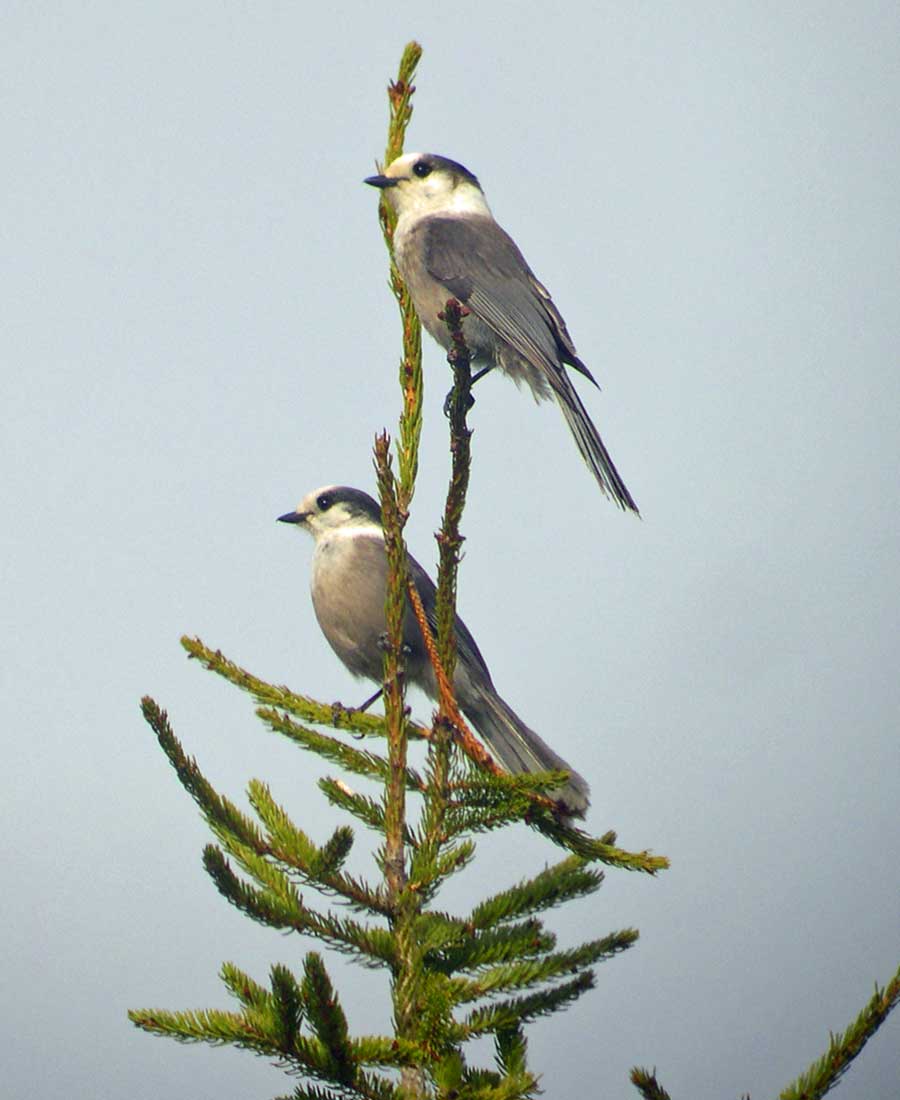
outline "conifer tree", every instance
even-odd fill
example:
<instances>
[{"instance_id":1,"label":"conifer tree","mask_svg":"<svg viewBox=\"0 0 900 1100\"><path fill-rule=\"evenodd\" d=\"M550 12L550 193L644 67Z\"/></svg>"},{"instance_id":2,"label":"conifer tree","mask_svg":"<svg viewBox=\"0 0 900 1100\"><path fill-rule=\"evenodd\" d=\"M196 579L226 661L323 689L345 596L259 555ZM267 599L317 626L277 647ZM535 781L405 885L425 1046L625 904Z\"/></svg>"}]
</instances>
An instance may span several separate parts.
<instances>
[{"instance_id":1,"label":"conifer tree","mask_svg":"<svg viewBox=\"0 0 900 1100\"><path fill-rule=\"evenodd\" d=\"M219 973L238 1010L133 1010L128 1016L140 1029L179 1040L234 1045L264 1056L300 1080L288 1095L296 1100L439 1098L458 1100L513 1100L538 1094L538 1076L527 1060L526 1026L536 1018L565 1010L594 986L596 965L629 948L638 937L632 928L616 930L574 946L560 947L542 917L549 909L598 891L604 877L600 865L655 874L669 865L664 857L618 848L613 831L594 838L559 815L551 795L566 773L512 776L497 767L468 729L453 698L454 623L461 522L469 476L469 358L461 330L463 307L449 300L444 318L452 338L453 389L448 404L452 471L440 534L437 604L430 623L407 575L403 531L414 495L423 393L419 321L393 261L389 275L404 326L400 377L403 405L394 457L387 433L376 436L374 454L389 566L382 717L323 703L259 679L195 637L181 639L188 655L254 698L261 722L343 773L379 784L379 798L356 792L341 775L320 780L321 793L335 809L379 836L371 881L354 876L344 868L356 835L347 823L317 841L296 824L262 781L251 779L247 791L253 817L215 790L175 736L167 715L150 697L142 701L143 715L216 839L204 849L204 867L223 896L251 918L274 929L301 933L365 966L386 971L395 1025L390 1035L353 1035L322 954L308 950L295 970L273 964L265 985L227 961ZM481 899L470 911L453 914L438 906L441 888L476 858L475 836L522 824L540 832L561 851L556 862ZM844 1035L833 1035L829 1052L781 1096L788 1100L824 1096L900 997L900 971ZM408 601L413 607L441 689L430 729L412 722L405 707L401 625ZM412 110L413 78L422 50L413 42L403 52L398 77L389 86L390 122L385 164L400 156ZM487 1068L470 1062L467 1044L484 1035L494 1039L494 1061ZM631 1080L647 1100L668 1096L652 1072L635 1068ZM409 740L427 741L427 760L423 773L408 764ZM382 201L379 216L390 253L393 214ZM363 748L340 735L379 739L387 752Z\"/></svg>"}]
</instances>

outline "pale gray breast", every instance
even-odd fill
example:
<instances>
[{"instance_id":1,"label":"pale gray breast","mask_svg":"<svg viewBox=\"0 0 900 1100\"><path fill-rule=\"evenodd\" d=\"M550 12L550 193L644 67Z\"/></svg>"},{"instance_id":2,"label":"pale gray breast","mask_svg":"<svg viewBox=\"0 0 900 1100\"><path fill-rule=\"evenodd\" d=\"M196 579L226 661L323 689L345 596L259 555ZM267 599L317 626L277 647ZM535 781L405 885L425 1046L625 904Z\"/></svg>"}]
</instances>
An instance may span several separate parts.
<instances>
[{"instance_id":1,"label":"pale gray breast","mask_svg":"<svg viewBox=\"0 0 900 1100\"><path fill-rule=\"evenodd\" d=\"M387 573L387 562L383 540L379 535L356 532L352 535L338 531L319 539L313 558L311 590L314 609L322 631L336 654L354 675L381 682L383 675L383 650L381 642L386 629L384 610ZM404 664L408 680L419 685L433 698L436 691L431 668L418 625L408 604L403 624ZM433 608L433 584L426 576L423 597L429 608ZM415 577L425 572L411 558L411 568Z\"/></svg>"},{"instance_id":2,"label":"pale gray breast","mask_svg":"<svg viewBox=\"0 0 900 1100\"><path fill-rule=\"evenodd\" d=\"M382 652L378 642L385 629L384 600L387 567L383 541L377 534L351 536L337 532L318 540L313 558L311 592L316 616L323 633L336 654L354 675L380 681L382 677Z\"/></svg>"},{"instance_id":3,"label":"pale gray breast","mask_svg":"<svg viewBox=\"0 0 900 1100\"><path fill-rule=\"evenodd\" d=\"M447 301L452 295L447 288L429 274L424 263L425 227L428 219L423 219L404 229L399 226L395 239L395 256L398 268L411 294L416 310L423 325L432 337L443 347L450 348L450 337L445 324L438 319L438 314L444 310Z\"/></svg>"}]
</instances>

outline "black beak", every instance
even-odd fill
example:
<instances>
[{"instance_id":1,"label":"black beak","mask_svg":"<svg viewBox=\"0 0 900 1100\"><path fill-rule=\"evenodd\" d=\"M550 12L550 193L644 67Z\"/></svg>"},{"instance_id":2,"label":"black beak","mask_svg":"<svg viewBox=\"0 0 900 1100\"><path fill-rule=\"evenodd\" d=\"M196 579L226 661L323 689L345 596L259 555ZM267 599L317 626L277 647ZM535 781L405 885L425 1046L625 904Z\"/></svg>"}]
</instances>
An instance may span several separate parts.
<instances>
[{"instance_id":1,"label":"black beak","mask_svg":"<svg viewBox=\"0 0 900 1100\"><path fill-rule=\"evenodd\" d=\"M363 182L369 185L383 190L398 185L399 179L388 177L384 175L376 175L365 178Z\"/></svg>"},{"instance_id":2,"label":"black beak","mask_svg":"<svg viewBox=\"0 0 900 1100\"><path fill-rule=\"evenodd\" d=\"M305 522L307 513L301 513L294 511L278 516L276 521L280 522L296 524Z\"/></svg>"}]
</instances>

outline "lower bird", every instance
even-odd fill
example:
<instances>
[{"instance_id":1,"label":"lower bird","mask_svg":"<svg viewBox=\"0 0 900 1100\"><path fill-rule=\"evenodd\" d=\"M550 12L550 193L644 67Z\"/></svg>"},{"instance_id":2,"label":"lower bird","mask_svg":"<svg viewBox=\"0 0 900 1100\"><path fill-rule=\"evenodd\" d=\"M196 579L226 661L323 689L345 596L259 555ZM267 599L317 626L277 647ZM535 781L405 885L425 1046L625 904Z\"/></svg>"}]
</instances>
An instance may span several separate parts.
<instances>
[{"instance_id":1,"label":"lower bird","mask_svg":"<svg viewBox=\"0 0 900 1100\"><path fill-rule=\"evenodd\" d=\"M380 507L369 494L346 486L328 486L309 493L293 511L278 517L279 521L294 524L308 531L315 540L311 582L312 600L319 625L335 653L353 675L381 684L386 626L384 610L388 569ZM517 774L559 770L569 772L568 782L553 794L566 816L583 816L589 805L589 784L524 723L497 693L486 664L469 630L457 615L455 622L457 658L453 687L458 705L503 768ZM403 628L404 677L432 699L438 698L437 682L412 610L408 605ZM434 624L436 586L421 565L410 555L408 561L410 575L419 593L428 619Z\"/></svg>"}]
</instances>

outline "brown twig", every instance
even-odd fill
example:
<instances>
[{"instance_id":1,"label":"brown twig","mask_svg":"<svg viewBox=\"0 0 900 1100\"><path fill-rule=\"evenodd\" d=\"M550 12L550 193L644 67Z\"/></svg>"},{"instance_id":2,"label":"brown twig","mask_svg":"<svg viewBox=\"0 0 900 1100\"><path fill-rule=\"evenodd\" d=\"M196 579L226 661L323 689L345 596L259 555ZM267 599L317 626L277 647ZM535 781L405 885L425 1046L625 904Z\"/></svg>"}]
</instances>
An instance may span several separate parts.
<instances>
[{"instance_id":1,"label":"brown twig","mask_svg":"<svg viewBox=\"0 0 900 1100\"><path fill-rule=\"evenodd\" d=\"M454 727L455 739L466 754L480 766L496 775L506 774L475 737L462 716L456 703L454 692L443 667L432 632L429 625L421 598L412 579L408 577L407 586L407 593L424 641L425 647L435 673L439 691L439 706L441 715Z\"/></svg>"},{"instance_id":2,"label":"brown twig","mask_svg":"<svg viewBox=\"0 0 900 1100\"><path fill-rule=\"evenodd\" d=\"M402 531L405 518L397 505L397 489L391 466L389 437L385 431L375 437L375 458L389 575L385 611L387 641L384 660L384 703L389 753L390 777L385 794L385 873L390 900L397 903L406 881L404 838L403 829L405 821L405 784L401 781L406 769L407 745L406 722L401 666L407 557Z\"/></svg>"}]
</instances>

